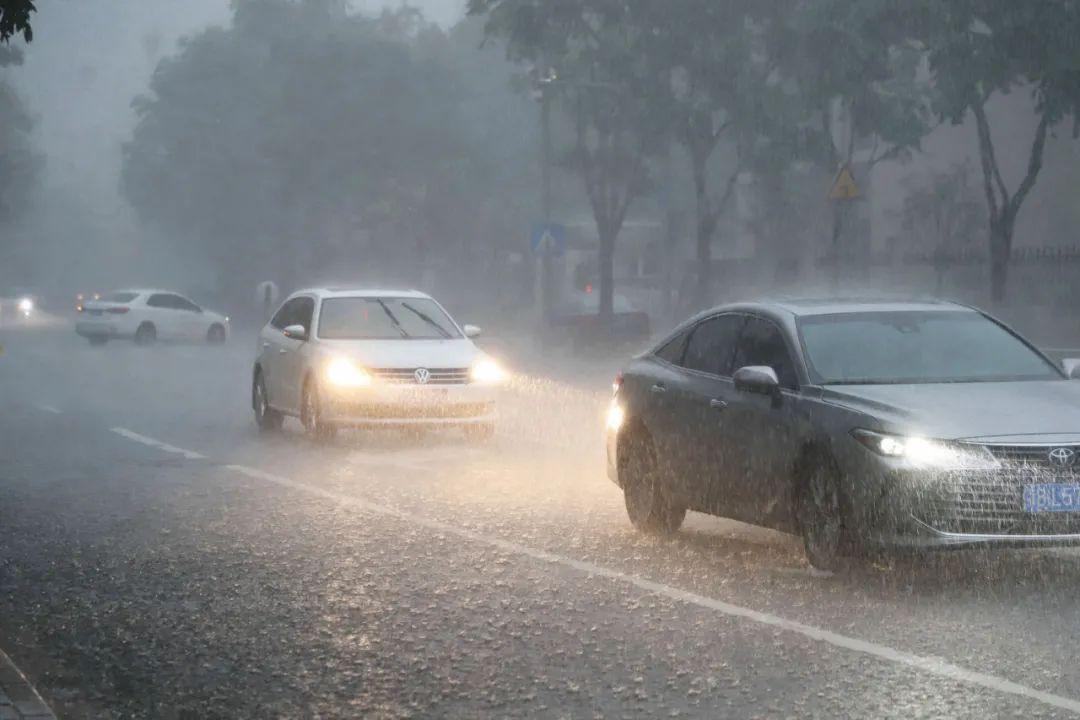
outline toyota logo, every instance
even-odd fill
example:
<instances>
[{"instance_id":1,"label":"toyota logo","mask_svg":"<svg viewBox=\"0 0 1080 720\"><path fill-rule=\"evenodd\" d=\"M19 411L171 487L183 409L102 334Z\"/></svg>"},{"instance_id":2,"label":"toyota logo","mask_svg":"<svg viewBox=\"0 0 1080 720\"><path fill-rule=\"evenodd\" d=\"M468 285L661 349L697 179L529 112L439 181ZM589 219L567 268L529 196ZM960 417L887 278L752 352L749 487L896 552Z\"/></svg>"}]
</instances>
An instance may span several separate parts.
<instances>
[{"instance_id":1,"label":"toyota logo","mask_svg":"<svg viewBox=\"0 0 1080 720\"><path fill-rule=\"evenodd\" d=\"M430 371L425 368L419 368L415 370L414 375L417 384L427 384L430 380Z\"/></svg>"},{"instance_id":2,"label":"toyota logo","mask_svg":"<svg viewBox=\"0 0 1080 720\"><path fill-rule=\"evenodd\" d=\"M1073 466L1076 460L1076 451L1070 448L1064 447L1059 447L1052 450L1048 453L1048 458L1051 464L1061 467L1069 467Z\"/></svg>"}]
</instances>

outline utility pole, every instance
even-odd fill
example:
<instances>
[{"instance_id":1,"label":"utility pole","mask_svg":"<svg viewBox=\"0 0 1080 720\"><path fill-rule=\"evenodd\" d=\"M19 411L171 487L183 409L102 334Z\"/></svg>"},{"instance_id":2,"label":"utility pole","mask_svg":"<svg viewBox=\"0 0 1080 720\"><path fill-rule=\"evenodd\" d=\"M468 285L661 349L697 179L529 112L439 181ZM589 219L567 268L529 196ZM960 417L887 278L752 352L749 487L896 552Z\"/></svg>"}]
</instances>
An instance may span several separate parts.
<instances>
[{"instance_id":1,"label":"utility pole","mask_svg":"<svg viewBox=\"0 0 1080 720\"><path fill-rule=\"evenodd\" d=\"M550 85L554 80L554 73L549 73L539 79L541 112L542 190L542 214L544 223L549 225L552 221L551 171ZM550 252L543 252L541 259L541 275L542 317L545 322L549 322L554 315L553 258Z\"/></svg>"}]
</instances>

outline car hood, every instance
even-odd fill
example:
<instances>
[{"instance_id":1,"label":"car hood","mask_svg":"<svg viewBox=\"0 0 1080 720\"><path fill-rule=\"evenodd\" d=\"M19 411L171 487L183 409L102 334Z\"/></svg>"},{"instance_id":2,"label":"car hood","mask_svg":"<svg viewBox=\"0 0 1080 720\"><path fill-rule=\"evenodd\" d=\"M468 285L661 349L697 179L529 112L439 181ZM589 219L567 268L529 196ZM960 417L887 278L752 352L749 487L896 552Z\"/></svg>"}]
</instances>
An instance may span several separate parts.
<instances>
[{"instance_id":1,"label":"car hood","mask_svg":"<svg viewBox=\"0 0 1080 720\"><path fill-rule=\"evenodd\" d=\"M443 340L321 340L321 347L328 355L346 355L365 367L374 368L469 368L482 353L468 338Z\"/></svg>"},{"instance_id":2,"label":"car hood","mask_svg":"<svg viewBox=\"0 0 1080 720\"><path fill-rule=\"evenodd\" d=\"M944 439L974 439L990 442L1044 442L1051 443L1080 442L1080 381L1050 381L848 386L827 386L823 392L823 400L877 418L885 431L917 434Z\"/></svg>"}]
</instances>

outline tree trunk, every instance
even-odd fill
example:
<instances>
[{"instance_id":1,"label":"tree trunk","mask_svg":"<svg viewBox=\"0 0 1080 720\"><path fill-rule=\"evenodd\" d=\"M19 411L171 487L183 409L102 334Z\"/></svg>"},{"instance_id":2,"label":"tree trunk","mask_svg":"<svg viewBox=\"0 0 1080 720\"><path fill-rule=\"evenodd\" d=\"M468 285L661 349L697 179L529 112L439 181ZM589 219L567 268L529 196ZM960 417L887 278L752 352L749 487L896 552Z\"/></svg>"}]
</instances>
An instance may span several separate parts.
<instances>
[{"instance_id":1,"label":"tree trunk","mask_svg":"<svg viewBox=\"0 0 1080 720\"><path fill-rule=\"evenodd\" d=\"M601 325L605 327L610 327L613 314L614 280L614 251L617 231L607 223L598 223L598 228L600 245L599 250L599 314Z\"/></svg>"},{"instance_id":2,"label":"tree trunk","mask_svg":"<svg viewBox=\"0 0 1080 720\"><path fill-rule=\"evenodd\" d=\"M706 307L711 304L712 294L713 268L711 249L713 235L716 224L715 216L707 194L706 163L707 157L699 153L692 153L692 166L696 205L696 248L697 280L695 292L695 303L698 309Z\"/></svg>"},{"instance_id":3,"label":"tree trunk","mask_svg":"<svg viewBox=\"0 0 1080 720\"><path fill-rule=\"evenodd\" d=\"M991 300L994 305L998 305L1005 301L1007 289L1007 279L1013 235L1014 225L1013 219L1007 215L995 219L991 222L990 231L990 280Z\"/></svg>"}]
</instances>

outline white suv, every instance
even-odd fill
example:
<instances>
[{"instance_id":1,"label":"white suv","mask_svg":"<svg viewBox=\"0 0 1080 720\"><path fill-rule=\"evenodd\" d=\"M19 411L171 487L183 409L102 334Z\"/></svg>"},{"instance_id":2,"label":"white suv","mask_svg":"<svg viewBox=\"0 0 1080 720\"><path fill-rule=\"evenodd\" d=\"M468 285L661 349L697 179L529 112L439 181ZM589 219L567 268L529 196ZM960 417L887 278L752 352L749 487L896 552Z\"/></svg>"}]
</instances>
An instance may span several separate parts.
<instances>
[{"instance_id":1,"label":"white suv","mask_svg":"<svg viewBox=\"0 0 1080 720\"><path fill-rule=\"evenodd\" d=\"M485 439L495 434L495 387L505 376L499 365L479 350L470 339L481 332L473 326L460 327L437 301L420 292L323 288L302 290L289 296L261 332L252 380L252 401L256 422L261 430L280 429L284 416L297 416L310 435L321 440L332 436L340 426L372 428L403 427L462 427L469 438Z\"/></svg>"}]
</instances>

